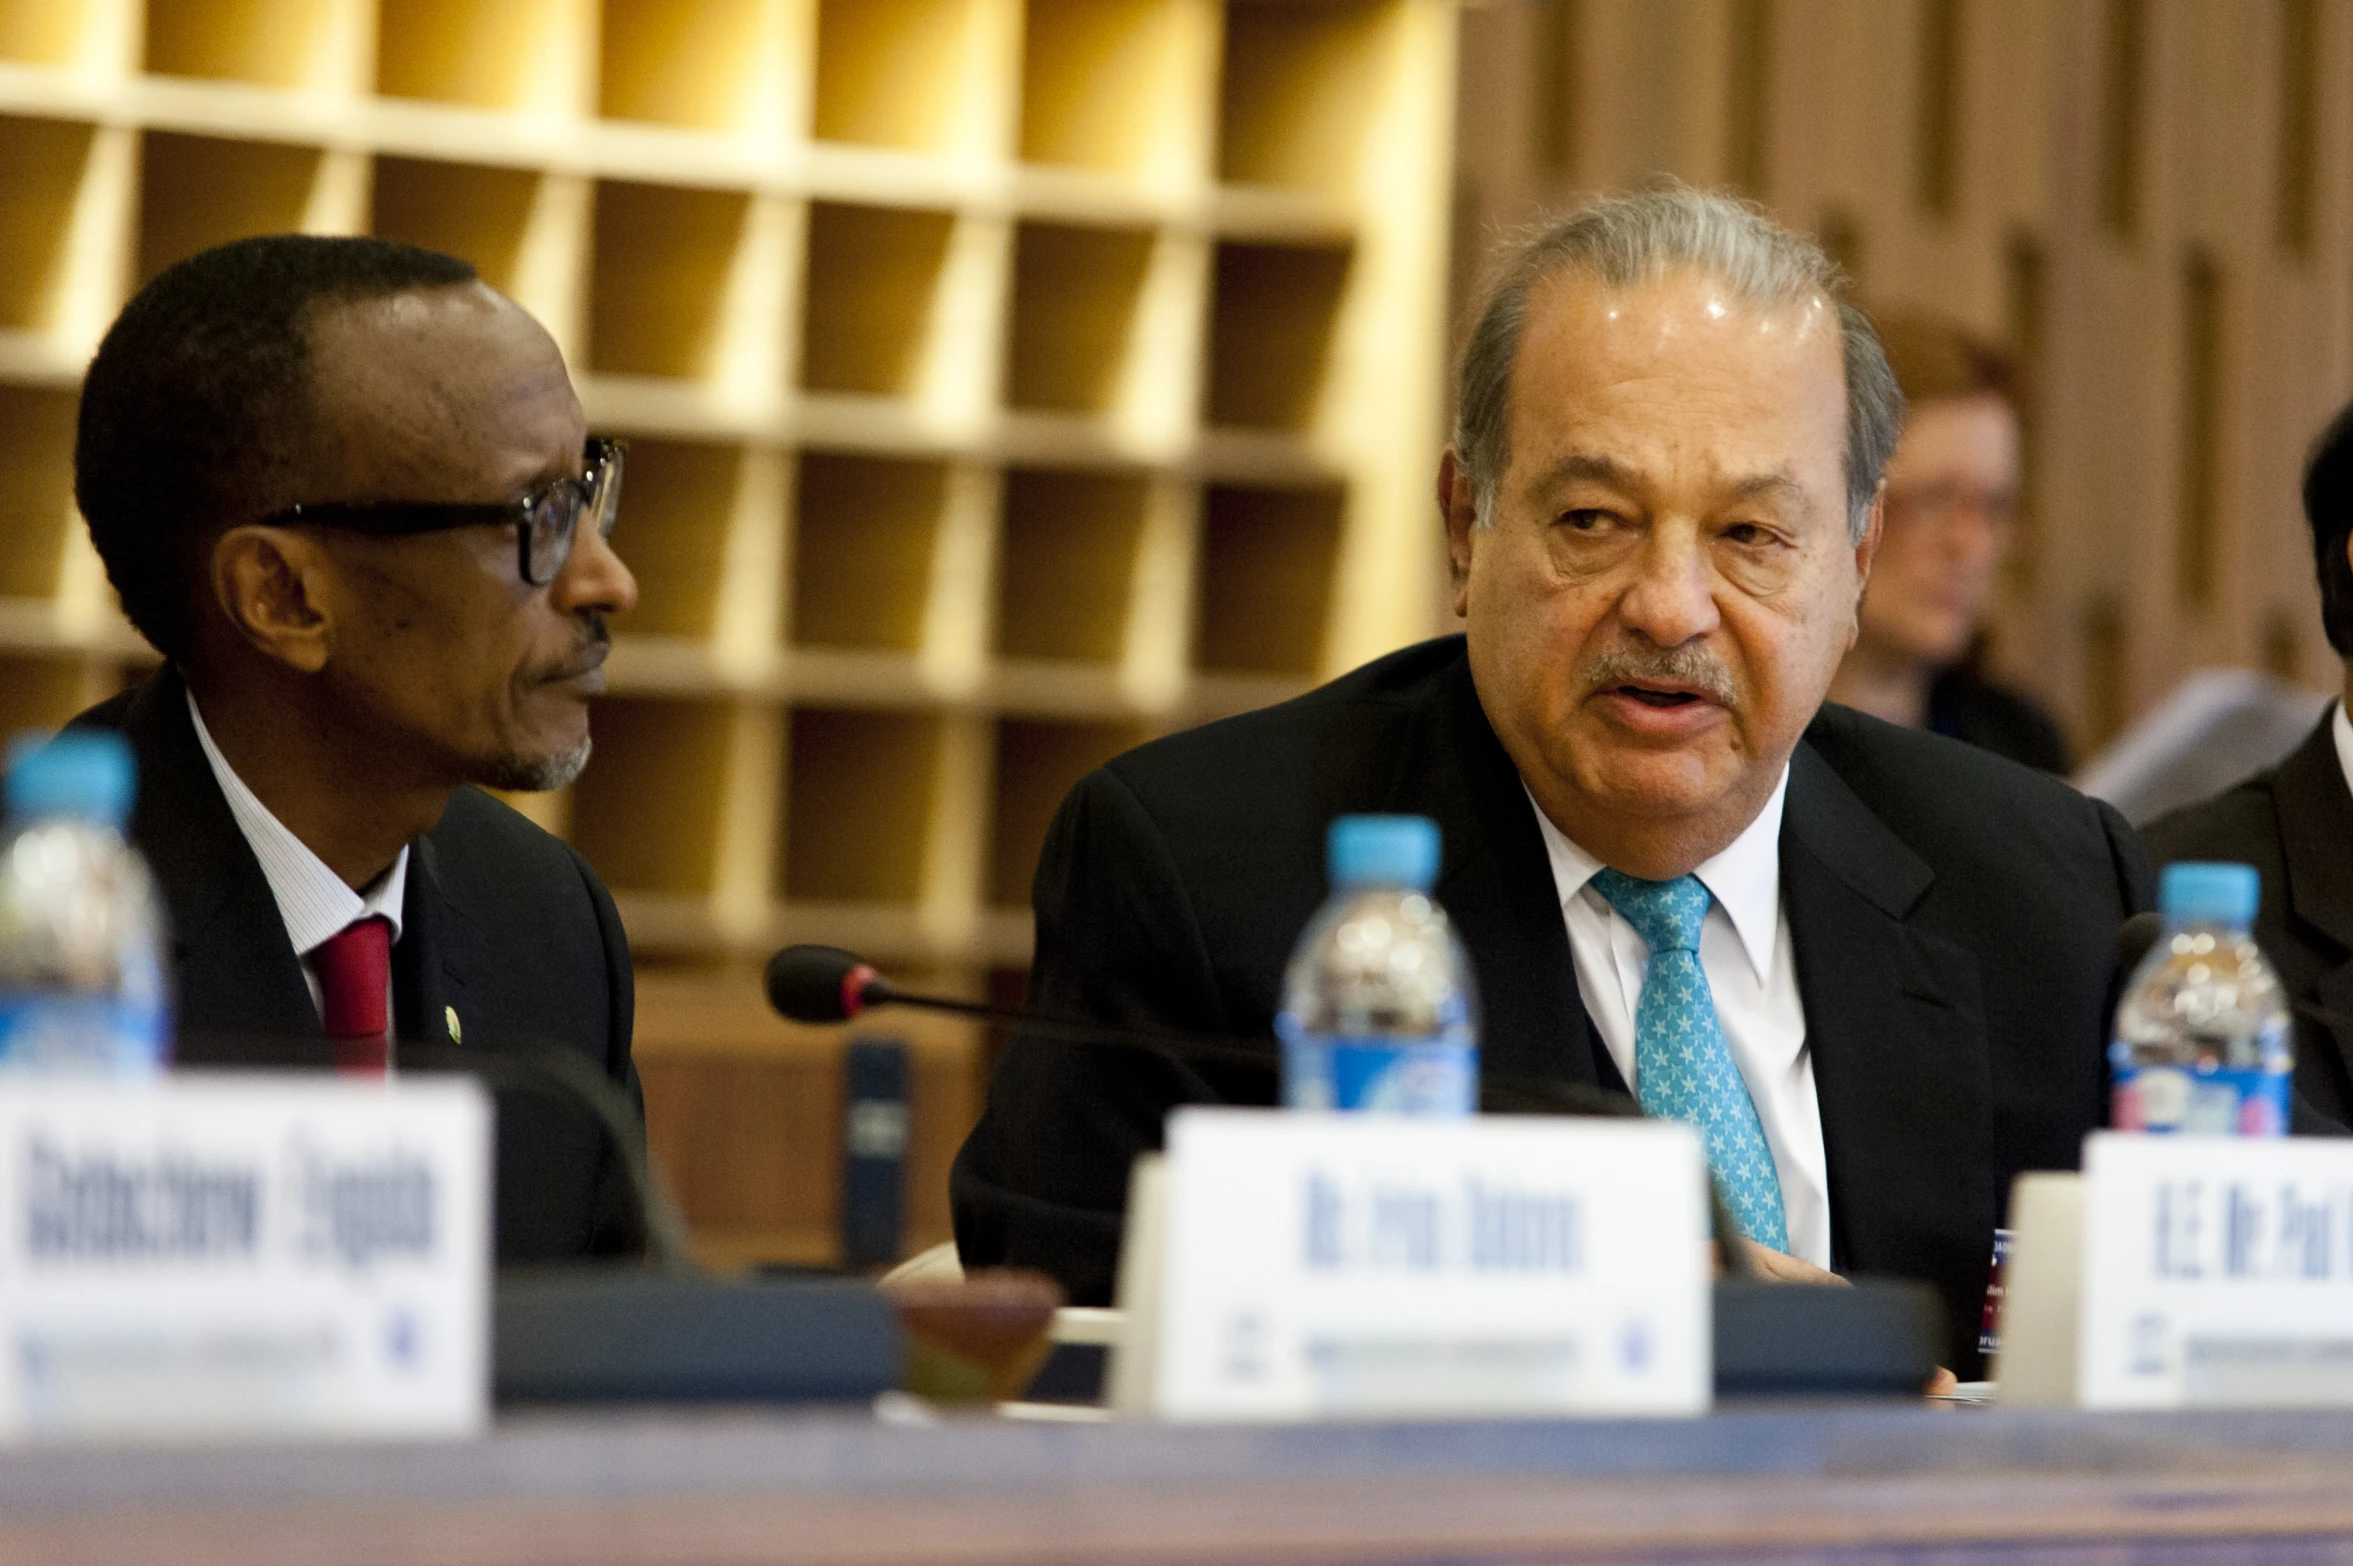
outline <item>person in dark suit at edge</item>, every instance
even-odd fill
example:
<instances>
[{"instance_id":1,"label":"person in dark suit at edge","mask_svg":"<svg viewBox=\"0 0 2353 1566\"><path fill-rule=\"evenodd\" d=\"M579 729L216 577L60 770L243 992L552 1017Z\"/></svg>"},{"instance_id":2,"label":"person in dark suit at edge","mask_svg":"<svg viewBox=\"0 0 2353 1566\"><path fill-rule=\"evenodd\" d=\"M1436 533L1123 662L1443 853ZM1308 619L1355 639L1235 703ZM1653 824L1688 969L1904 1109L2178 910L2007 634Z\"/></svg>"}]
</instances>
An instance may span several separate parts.
<instances>
[{"instance_id":1,"label":"person in dark suit at edge","mask_svg":"<svg viewBox=\"0 0 2353 1566\"><path fill-rule=\"evenodd\" d=\"M2298 1132L2334 1131L2353 1124L2353 790L2353 729L2340 698L2303 743L2283 761L2210 799L2169 813L2143 828L2144 841L2159 864L2191 859L2251 863L2260 873L2262 892L2253 933L2293 998L2326 1014L2298 1016L2295 1033ZM2348 405L2315 444L2303 484L2303 501L2311 532L2326 635L2345 663L2343 690L2353 694L2353 405Z\"/></svg>"},{"instance_id":2,"label":"person in dark suit at edge","mask_svg":"<svg viewBox=\"0 0 2353 1566\"><path fill-rule=\"evenodd\" d=\"M1444 856L1434 894L1460 930L1480 983L1482 1081L1536 1078L1621 1088L1697 1124L1752 1257L1774 1276L1820 1278L1824 1269L1912 1276L1941 1291L1949 1327L1943 1363L1970 1372L1994 1228L2017 1171L2072 1166L2104 1109L2103 1043L2116 983L2117 928L2150 891L2138 843L2115 811L1991 753L1821 703L1846 647L1881 526L1880 478L1902 407L1873 334L1820 251L1738 202L1673 187L1602 201L1552 226L1511 255L1463 357L1458 431L1437 478L1463 634L1394 652L1298 700L1144 745L1085 777L1061 806L1036 875L1033 1006L1112 1022L1266 1041L1267 1070L1015 1038L952 1173L957 1240L965 1263L1040 1266L1083 1302L1110 1294L1130 1166L1177 1104L1276 1100L1272 1021L1291 944L1323 897L1325 825L1341 812L1420 812L1440 823ZM1652 946L1696 953L1705 986L1645 987Z\"/></svg>"},{"instance_id":3,"label":"person in dark suit at edge","mask_svg":"<svg viewBox=\"0 0 2353 1566\"><path fill-rule=\"evenodd\" d=\"M2069 770L2068 749L2056 722L2027 696L1987 676L1980 667L1984 626L2002 560L2010 546L2020 497L2022 458L2017 369L2007 355L1941 318L1910 311L1874 311L1872 319L1906 403L1905 429L1889 462L1882 543L1860 611L1859 634L1831 686L1830 699L1894 722L1949 735L2049 773Z\"/></svg>"},{"instance_id":4,"label":"person in dark suit at edge","mask_svg":"<svg viewBox=\"0 0 2353 1566\"><path fill-rule=\"evenodd\" d=\"M635 603L635 581L606 541L619 494L618 455L592 442L557 347L535 320L454 258L372 239L283 235L243 240L182 260L143 287L106 334L83 384L75 462L76 497L127 616L166 659L152 679L74 720L126 734L139 767L131 836L150 862L171 920L182 1056L384 1072L394 1038L474 1049L554 1047L577 1052L641 1107L631 1051L633 980L627 941L609 896L584 860L480 788L551 789L571 781L589 756L588 699L602 688L607 613ZM634 1239L619 1161L585 1114L511 1094L499 1106L496 1226L501 1261L551 1260L619 1249Z\"/></svg>"}]
</instances>

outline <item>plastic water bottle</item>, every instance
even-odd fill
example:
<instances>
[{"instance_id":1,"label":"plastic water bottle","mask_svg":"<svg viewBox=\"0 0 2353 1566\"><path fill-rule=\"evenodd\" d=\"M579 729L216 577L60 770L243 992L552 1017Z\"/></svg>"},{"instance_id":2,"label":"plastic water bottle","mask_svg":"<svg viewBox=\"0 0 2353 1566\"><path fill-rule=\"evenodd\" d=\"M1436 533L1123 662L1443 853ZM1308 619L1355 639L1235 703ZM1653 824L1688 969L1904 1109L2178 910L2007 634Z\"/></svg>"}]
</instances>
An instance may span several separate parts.
<instances>
[{"instance_id":1,"label":"plastic water bottle","mask_svg":"<svg viewBox=\"0 0 2353 1566\"><path fill-rule=\"evenodd\" d=\"M1431 1116L1469 1115L1477 1106L1476 992L1469 961L1444 914L1428 895L1441 859L1437 824L1419 816L1347 816L1333 821L1326 840L1332 896L1306 927L1286 972L1284 1005L1275 1025L1283 1047L1285 1104L1292 1108L1378 1111Z\"/></svg>"},{"instance_id":2,"label":"plastic water bottle","mask_svg":"<svg viewBox=\"0 0 2353 1566\"><path fill-rule=\"evenodd\" d=\"M2112 1124L2119 1130L2258 1136L2283 1136L2287 1127L2293 1067L2289 1008L2276 974L2248 932L2259 903L2260 881L2254 868L2241 864L2182 862L2166 867L2159 886L2166 931L2136 969L2125 990L2110 1051L2113 1085Z\"/></svg>"},{"instance_id":3,"label":"plastic water bottle","mask_svg":"<svg viewBox=\"0 0 2353 1566\"><path fill-rule=\"evenodd\" d=\"M121 833L135 790L135 762L124 739L110 732L69 731L44 744L39 736L25 735L11 746L7 774L5 843L0 845L0 1069L147 1074L161 1069L169 1058L170 1008L163 957L164 925L147 866Z\"/></svg>"}]
</instances>

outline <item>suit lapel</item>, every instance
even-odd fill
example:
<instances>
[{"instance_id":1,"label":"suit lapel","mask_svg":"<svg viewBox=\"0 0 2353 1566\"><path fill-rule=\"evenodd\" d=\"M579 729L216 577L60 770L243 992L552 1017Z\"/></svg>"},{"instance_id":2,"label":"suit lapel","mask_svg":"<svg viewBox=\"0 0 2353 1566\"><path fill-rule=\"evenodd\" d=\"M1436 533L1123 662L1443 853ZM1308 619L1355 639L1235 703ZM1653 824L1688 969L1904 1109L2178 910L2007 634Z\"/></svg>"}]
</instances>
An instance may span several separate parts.
<instances>
[{"instance_id":1,"label":"suit lapel","mask_svg":"<svg viewBox=\"0 0 2353 1566\"><path fill-rule=\"evenodd\" d=\"M183 1039L219 1040L218 1048L233 1054L237 1040L257 1035L320 1037L319 1063L326 1063L321 1023L268 881L232 814L198 742L181 679L168 667L130 700L123 724L138 761L138 791L131 832L150 864L172 919L179 1027Z\"/></svg>"},{"instance_id":2,"label":"suit lapel","mask_svg":"<svg viewBox=\"0 0 2353 1566\"><path fill-rule=\"evenodd\" d=\"M304 1045L301 1062L328 1065L322 1025L266 877L220 791L188 715L185 686L169 668L130 698L122 724L138 758L139 788L131 827L162 892L173 925L179 1028L186 1056L210 1062L240 1059L251 1040L292 1035L319 1041L314 1062ZM429 833L412 847L400 942L392 955L397 1036L440 1044L449 1039L448 1016L470 1013L470 976L482 970L480 931L442 890L436 852ZM281 1050L265 1050L269 1064L290 1064Z\"/></svg>"},{"instance_id":3,"label":"suit lapel","mask_svg":"<svg viewBox=\"0 0 2353 1566\"><path fill-rule=\"evenodd\" d=\"M2353 953L2353 857L2346 849L2353 841L2353 801L2335 748L2333 711L2279 767L2272 784L2287 877L2286 891L2293 916L2348 953ZM2353 957L2319 978L2315 991L2321 1005L2345 1018L2353 1019ZM2311 1022L2298 1024L2299 1041L2324 1037L2337 1052L2349 1076L2353 1076L2353 1020L2324 1030Z\"/></svg>"},{"instance_id":4,"label":"suit lapel","mask_svg":"<svg viewBox=\"0 0 2353 1566\"><path fill-rule=\"evenodd\" d=\"M1391 806L1437 818L1444 836L1444 869L1434 894L1457 928L1482 978L1481 1074L1495 1081L1515 1077L1593 1084L1598 1080L1592 1034L1582 1005L1552 872L1531 801L1479 704L1465 658L1446 674L1436 698L1418 712Z\"/></svg>"},{"instance_id":5,"label":"suit lapel","mask_svg":"<svg viewBox=\"0 0 2353 1566\"><path fill-rule=\"evenodd\" d=\"M1793 756L1781 844L1782 894L1790 925L1823 1126L1838 1264L1858 1270L1933 1275L1930 1259L1950 1243L1974 1244L1991 1228L1995 1211L1990 1159L1990 1079L1978 966L1969 950L1907 924L1907 916L1931 891L1933 872L1876 818L1811 747L1801 744Z\"/></svg>"},{"instance_id":6,"label":"suit lapel","mask_svg":"<svg viewBox=\"0 0 2353 1566\"><path fill-rule=\"evenodd\" d=\"M480 971L480 934L470 918L448 898L442 886L436 848L429 833L412 845L404 904L402 938L394 954L395 1025L398 1038L436 1045L464 1043L464 1019L474 1010L470 976Z\"/></svg>"}]
</instances>

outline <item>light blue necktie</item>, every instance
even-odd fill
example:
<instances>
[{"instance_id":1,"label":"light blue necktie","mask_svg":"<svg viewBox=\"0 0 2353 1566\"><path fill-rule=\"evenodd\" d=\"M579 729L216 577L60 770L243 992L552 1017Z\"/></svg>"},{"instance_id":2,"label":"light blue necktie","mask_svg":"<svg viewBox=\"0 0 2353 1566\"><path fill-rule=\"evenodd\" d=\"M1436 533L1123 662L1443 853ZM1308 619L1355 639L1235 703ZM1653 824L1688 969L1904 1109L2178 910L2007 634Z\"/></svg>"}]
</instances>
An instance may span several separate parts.
<instances>
[{"instance_id":1,"label":"light blue necktie","mask_svg":"<svg viewBox=\"0 0 2353 1566\"><path fill-rule=\"evenodd\" d=\"M1702 1137L1708 1161L1724 1199L1747 1237L1776 1250L1787 1251L1785 1215L1776 1167L1751 1096L1726 1043L1697 947L1712 895L1694 875L1667 881L1643 881L1605 866L1591 883L1650 946L1650 961L1635 1016L1637 1092L1645 1113L1690 1124Z\"/></svg>"}]
</instances>

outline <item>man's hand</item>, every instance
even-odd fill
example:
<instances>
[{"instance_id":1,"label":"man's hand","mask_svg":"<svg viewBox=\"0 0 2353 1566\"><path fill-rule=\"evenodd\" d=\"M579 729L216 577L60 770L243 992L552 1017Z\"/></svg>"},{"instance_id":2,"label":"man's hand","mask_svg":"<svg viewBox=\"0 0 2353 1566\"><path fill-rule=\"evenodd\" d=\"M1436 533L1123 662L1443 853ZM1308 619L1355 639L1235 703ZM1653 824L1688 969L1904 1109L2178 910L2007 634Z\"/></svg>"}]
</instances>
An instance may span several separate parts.
<instances>
[{"instance_id":1,"label":"man's hand","mask_svg":"<svg viewBox=\"0 0 2353 1566\"><path fill-rule=\"evenodd\" d=\"M1836 1274L1816 1267L1809 1263L1746 1238L1735 1239L1753 1275L1772 1282L1849 1286L1848 1280Z\"/></svg>"}]
</instances>

